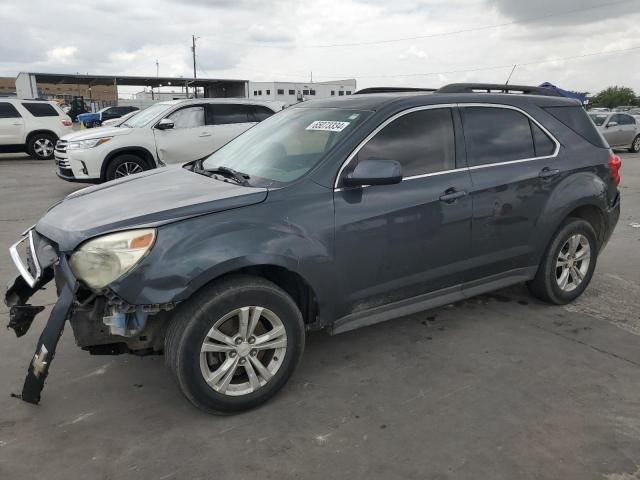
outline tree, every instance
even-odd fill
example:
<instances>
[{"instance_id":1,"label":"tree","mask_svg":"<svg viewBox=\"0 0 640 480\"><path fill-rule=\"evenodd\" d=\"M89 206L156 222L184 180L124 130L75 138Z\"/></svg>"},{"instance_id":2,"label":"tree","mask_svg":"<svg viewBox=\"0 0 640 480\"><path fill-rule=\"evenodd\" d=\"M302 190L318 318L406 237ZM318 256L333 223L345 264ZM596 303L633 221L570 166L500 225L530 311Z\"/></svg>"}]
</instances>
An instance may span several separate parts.
<instances>
[{"instance_id":1,"label":"tree","mask_svg":"<svg viewBox=\"0 0 640 480\"><path fill-rule=\"evenodd\" d=\"M635 99L635 94L633 89L626 87L612 86L598 93L592 100L593 105L610 108L614 108L623 105L632 105Z\"/></svg>"}]
</instances>

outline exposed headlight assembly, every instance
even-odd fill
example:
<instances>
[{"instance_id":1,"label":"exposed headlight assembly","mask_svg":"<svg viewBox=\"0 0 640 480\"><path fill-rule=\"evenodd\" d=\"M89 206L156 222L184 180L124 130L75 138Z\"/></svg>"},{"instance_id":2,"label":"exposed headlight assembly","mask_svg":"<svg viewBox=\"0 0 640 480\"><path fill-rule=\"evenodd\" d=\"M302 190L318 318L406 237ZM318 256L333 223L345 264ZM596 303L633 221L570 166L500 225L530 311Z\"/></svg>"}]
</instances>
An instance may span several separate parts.
<instances>
[{"instance_id":1,"label":"exposed headlight assembly","mask_svg":"<svg viewBox=\"0 0 640 480\"><path fill-rule=\"evenodd\" d=\"M67 150L77 150L93 148L105 143L112 139L114 137L100 137L102 138L88 139L89 140L72 141L68 142L67 146Z\"/></svg>"},{"instance_id":2,"label":"exposed headlight assembly","mask_svg":"<svg viewBox=\"0 0 640 480\"><path fill-rule=\"evenodd\" d=\"M140 261L153 246L156 236L156 229L140 229L120 232L109 234L92 239L84 243L72 254L69 262L71 269L76 277L84 282L93 289L102 289L128 272Z\"/></svg>"}]
</instances>

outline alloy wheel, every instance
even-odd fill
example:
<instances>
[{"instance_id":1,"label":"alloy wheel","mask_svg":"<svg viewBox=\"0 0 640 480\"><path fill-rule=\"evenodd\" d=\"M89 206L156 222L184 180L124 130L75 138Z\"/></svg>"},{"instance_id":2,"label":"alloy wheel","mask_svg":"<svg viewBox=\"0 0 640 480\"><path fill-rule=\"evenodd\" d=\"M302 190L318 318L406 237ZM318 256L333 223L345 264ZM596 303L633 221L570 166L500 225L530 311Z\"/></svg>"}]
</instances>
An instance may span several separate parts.
<instances>
[{"instance_id":1,"label":"alloy wheel","mask_svg":"<svg viewBox=\"0 0 640 480\"><path fill-rule=\"evenodd\" d=\"M246 306L232 311L217 320L206 336L201 346L200 359L200 367L203 377L209 386L218 393L231 396L245 395L256 391L268 383L280 369L287 351L287 334L281 319L272 311L260 306Z\"/></svg>"},{"instance_id":2,"label":"alloy wheel","mask_svg":"<svg viewBox=\"0 0 640 480\"><path fill-rule=\"evenodd\" d=\"M138 164L134 162L124 162L116 168L114 178L119 178L131 175L142 172L143 168Z\"/></svg>"},{"instance_id":3,"label":"alloy wheel","mask_svg":"<svg viewBox=\"0 0 640 480\"><path fill-rule=\"evenodd\" d=\"M591 254L591 250L587 237L581 234L574 234L566 240L559 252L556 262L556 281L560 289L565 292L571 292L581 285L589 269Z\"/></svg>"},{"instance_id":4,"label":"alloy wheel","mask_svg":"<svg viewBox=\"0 0 640 480\"><path fill-rule=\"evenodd\" d=\"M40 138L34 141L34 150L37 155L42 158L48 157L52 155L54 151L54 144L50 139L46 138Z\"/></svg>"}]
</instances>

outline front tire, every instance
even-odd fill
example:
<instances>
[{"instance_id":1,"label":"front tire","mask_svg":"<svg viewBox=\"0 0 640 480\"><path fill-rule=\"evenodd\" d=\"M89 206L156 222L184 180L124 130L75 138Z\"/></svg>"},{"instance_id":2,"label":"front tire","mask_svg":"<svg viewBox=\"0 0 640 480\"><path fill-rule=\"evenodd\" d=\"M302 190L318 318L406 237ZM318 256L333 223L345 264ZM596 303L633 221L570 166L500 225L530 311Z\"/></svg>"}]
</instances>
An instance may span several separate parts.
<instances>
[{"instance_id":1,"label":"front tire","mask_svg":"<svg viewBox=\"0 0 640 480\"><path fill-rule=\"evenodd\" d=\"M165 339L166 362L172 371L185 397L196 407L213 414L230 414L257 407L271 398L284 386L297 366L304 350L305 330L301 312L289 295L273 283L258 277L236 275L208 286L176 309Z\"/></svg>"},{"instance_id":2,"label":"front tire","mask_svg":"<svg viewBox=\"0 0 640 480\"><path fill-rule=\"evenodd\" d=\"M553 238L544 255L534 279L527 284L530 291L534 296L548 303L559 305L570 303L580 296L587 287L592 277L596 264L598 252L598 246L596 234L591 224L585 220L574 218L568 218L561 226Z\"/></svg>"},{"instance_id":3,"label":"front tire","mask_svg":"<svg viewBox=\"0 0 640 480\"><path fill-rule=\"evenodd\" d=\"M54 135L46 133L37 133L30 137L27 144L27 148L29 155L39 160L50 160L54 155L55 146L57 139Z\"/></svg>"},{"instance_id":4,"label":"front tire","mask_svg":"<svg viewBox=\"0 0 640 480\"><path fill-rule=\"evenodd\" d=\"M629 152L633 153L637 153L640 152L640 134L636 136L633 141L630 148L629 147Z\"/></svg>"},{"instance_id":5,"label":"front tire","mask_svg":"<svg viewBox=\"0 0 640 480\"><path fill-rule=\"evenodd\" d=\"M146 162L136 155L130 154L124 154L116 157L110 161L105 173L105 180L108 181L124 177L138 173L140 173L148 169Z\"/></svg>"}]
</instances>

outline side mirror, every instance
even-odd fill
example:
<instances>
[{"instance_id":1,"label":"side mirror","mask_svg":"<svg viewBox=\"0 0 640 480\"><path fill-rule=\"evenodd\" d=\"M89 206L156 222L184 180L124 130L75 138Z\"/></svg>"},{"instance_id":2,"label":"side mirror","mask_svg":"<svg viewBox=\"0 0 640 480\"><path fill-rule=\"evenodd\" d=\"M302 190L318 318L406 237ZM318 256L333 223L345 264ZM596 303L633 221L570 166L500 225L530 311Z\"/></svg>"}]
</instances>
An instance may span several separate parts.
<instances>
[{"instance_id":1,"label":"side mirror","mask_svg":"<svg viewBox=\"0 0 640 480\"><path fill-rule=\"evenodd\" d=\"M606 126L606 128L614 127L618 125L618 122L614 121L609 122Z\"/></svg>"},{"instance_id":2,"label":"side mirror","mask_svg":"<svg viewBox=\"0 0 640 480\"><path fill-rule=\"evenodd\" d=\"M359 162L353 171L343 178L342 184L347 187L370 185L387 185L400 183L402 180L402 173L400 164L396 161L392 160L365 160Z\"/></svg>"},{"instance_id":3,"label":"side mirror","mask_svg":"<svg viewBox=\"0 0 640 480\"><path fill-rule=\"evenodd\" d=\"M174 127L174 122L168 118L164 118L157 124L155 128L161 130L173 129Z\"/></svg>"}]
</instances>

